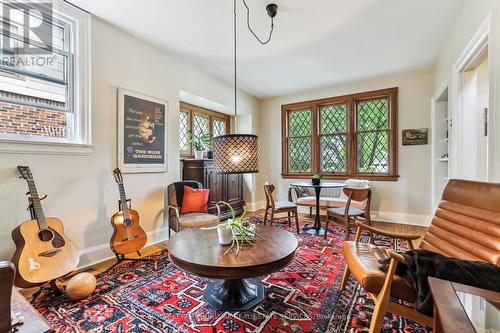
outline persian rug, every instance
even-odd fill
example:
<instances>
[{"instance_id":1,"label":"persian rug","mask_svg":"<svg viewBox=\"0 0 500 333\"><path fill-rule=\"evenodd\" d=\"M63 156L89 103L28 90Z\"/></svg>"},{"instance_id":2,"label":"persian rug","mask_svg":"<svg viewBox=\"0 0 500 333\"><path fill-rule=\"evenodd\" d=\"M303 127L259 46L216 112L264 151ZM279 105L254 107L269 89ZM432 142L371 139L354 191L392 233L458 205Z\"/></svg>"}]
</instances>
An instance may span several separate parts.
<instances>
[{"instance_id":1,"label":"persian rug","mask_svg":"<svg viewBox=\"0 0 500 333\"><path fill-rule=\"evenodd\" d=\"M344 292L340 292L339 287L344 267L344 262L341 248L345 232L342 228L333 226L327 239L302 232L298 237L299 247L293 261L283 270L261 278L265 287L266 299L251 311L237 312L214 311L204 301L202 296L208 280L181 271L170 262L166 250L150 256L157 260L158 270L154 269L154 262L127 262L97 277L97 288L89 298L79 302L72 302L64 295L57 296L48 289L41 289L30 301L57 332L251 332L367 332L374 305L371 299L352 278ZM404 318L387 314L382 332L427 332L431 330ZM406 249L406 244L381 236L376 236L373 243L402 251ZM288 229L286 221L281 219L275 226ZM263 218L253 217L254 222L261 223ZM367 241L367 237L363 236L361 241ZM293 226L291 232L295 233Z\"/></svg>"}]
</instances>

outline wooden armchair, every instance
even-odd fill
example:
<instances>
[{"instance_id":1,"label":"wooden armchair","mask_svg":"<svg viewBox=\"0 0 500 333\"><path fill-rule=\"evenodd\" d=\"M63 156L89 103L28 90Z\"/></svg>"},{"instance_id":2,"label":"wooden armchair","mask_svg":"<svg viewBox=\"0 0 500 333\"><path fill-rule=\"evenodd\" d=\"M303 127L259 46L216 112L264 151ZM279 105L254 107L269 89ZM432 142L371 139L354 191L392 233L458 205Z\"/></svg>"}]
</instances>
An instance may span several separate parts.
<instances>
[{"instance_id":1,"label":"wooden armchair","mask_svg":"<svg viewBox=\"0 0 500 333\"><path fill-rule=\"evenodd\" d=\"M462 180L450 180L444 190L442 198L435 213L431 224L418 248L441 253L447 256L465 260L473 260L491 263L500 267L500 184L478 182ZM420 235L410 235L388 232L361 223L356 221L357 229L355 241L346 241L343 245L343 252L346 262L346 267L341 284L341 290L343 290L351 274L375 301L375 307L370 326L370 333L379 332L383 323L386 311L398 314L425 325L432 327L433 323L431 318L403 305L390 301L391 296L405 301L412 302L417 298L415 292L410 286L405 279L394 274L398 262L405 262L402 256L370 244L358 242L363 230L407 241L410 249L414 249L412 241L419 239ZM392 257L387 274L379 269L378 260L388 256Z\"/></svg>"},{"instance_id":2,"label":"wooden armchair","mask_svg":"<svg viewBox=\"0 0 500 333\"><path fill-rule=\"evenodd\" d=\"M168 185L166 199L165 208L168 212L168 223L169 227L168 234L170 238L171 230L177 232L187 228L203 227L212 226L218 224L220 220L220 208L218 204L216 204L218 214L214 215L206 213L194 213L182 214L181 209L183 198L184 186L188 186L197 189L203 188L202 184L196 181L180 181Z\"/></svg>"},{"instance_id":3,"label":"wooden armchair","mask_svg":"<svg viewBox=\"0 0 500 333\"><path fill-rule=\"evenodd\" d=\"M327 210L326 231L328 228L330 219L342 223L345 228L345 239L348 240L350 233L350 226L352 225L356 218L363 218L368 225L371 225L370 207L371 203L371 188L355 188L345 187L343 191L347 198L345 206L336 208L328 208ZM328 233L324 232L324 239L326 239ZM357 207L353 205L357 202Z\"/></svg>"}]
</instances>

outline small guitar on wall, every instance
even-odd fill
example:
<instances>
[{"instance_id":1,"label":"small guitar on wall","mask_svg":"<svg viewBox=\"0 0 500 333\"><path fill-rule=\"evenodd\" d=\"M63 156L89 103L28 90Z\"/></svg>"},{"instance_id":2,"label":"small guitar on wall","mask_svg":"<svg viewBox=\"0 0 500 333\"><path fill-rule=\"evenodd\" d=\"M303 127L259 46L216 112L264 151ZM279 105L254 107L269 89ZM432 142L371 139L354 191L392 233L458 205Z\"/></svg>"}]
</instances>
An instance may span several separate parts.
<instances>
[{"instance_id":1,"label":"small guitar on wall","mask_svg":"<svg viewBox=\"0 0 500 333\"><path fill-rule=\"evenodd\" d=\"M118 185L120 197L121 210L112 216L111 221L114 231L110 243L112 250L118 255L122 255L137 252L144 247L147 241L147 235L139 224L139 215L136 210L129 208L126 198L122 175L120 170L117 167L113 172L114 178Z\"/></svg>"},{"instance_id":2,"label":"small guitar on wall","mask_svg":"<svg viewBox=\"0 0 500 333\"><path fill-rule=\"evenodd\" d=\"M42 284L46 282L59 278L75 270L79 262L79 254L77 249L73 243L67 238L64 232L62 221L57 218L50 217L46 219L32 174L28 166L17 166L18 170L23 178L27 181L29 189L30 198L35 215L35 219L24 222L12 231L12 237L17 247L12 260L15 264L17 268L16 272L15 285L19 287L29 287Z\"/></svg>"}]
</instances>

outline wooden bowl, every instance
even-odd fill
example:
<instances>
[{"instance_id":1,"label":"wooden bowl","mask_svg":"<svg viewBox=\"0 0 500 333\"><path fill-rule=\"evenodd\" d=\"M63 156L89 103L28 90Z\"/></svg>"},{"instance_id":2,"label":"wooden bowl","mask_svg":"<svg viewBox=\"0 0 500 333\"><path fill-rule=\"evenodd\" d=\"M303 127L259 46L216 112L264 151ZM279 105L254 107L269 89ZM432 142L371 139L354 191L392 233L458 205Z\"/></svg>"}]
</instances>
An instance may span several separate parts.
<instances>
[{"instance_id":1,"label":"wooden bowl","mask_svg":"<svg viewBox=\"0 0 500 333\"><path fill-rule=\"evenodd\" d=\"M68 282L66 286L66 293L69 299L73 301L78 301L87 298L95 290L96 286L96 279L94 275L88 272L84 272L74 275Z\"/></svg>"}]
</instances>

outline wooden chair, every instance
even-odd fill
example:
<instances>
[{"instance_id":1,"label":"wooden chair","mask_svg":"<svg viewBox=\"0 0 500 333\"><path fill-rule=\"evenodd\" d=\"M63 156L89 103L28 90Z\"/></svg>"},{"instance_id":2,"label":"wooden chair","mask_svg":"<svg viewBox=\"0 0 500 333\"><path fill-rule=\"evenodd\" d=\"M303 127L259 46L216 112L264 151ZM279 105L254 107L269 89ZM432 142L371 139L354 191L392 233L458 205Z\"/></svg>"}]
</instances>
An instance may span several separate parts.
<instances>
[{"instance_id":1,"label":"wooden chair","mask_svg":"<svg viewBox=\"0 0 500 333\"><path fill-rule=\"evenodd\" d=\"M301 233L300 232L298 216L298 210L297 205L292 202L288 201L275 201L272 193L275 189L274 185L268 185L264 185L264 190L266 198L266 206L264 218L264 226L266 223L268 214L270 214L270 221L272 226L275 214L283 213L287 213L289 227L291 227L291 218L294 217L296 226L297 234Z\"/></svg>"},{"instance_id":2,"label":"wooden chair","mask_svg":"<svg viewBox=\"0 0 500 333\"><path fill-rule=\"evenodd\" d=\"M366 224L371 225L370 209L371 199L371 188L349 188L347 187L342 190L347 197L347 201L345 207L333 208L328 208L327 213L326 230L328 230L329 220L332 219L335 221L341 222L345 228L345 240L349 240L350 230L350 225L354 224L356 218L364 218ZM357 206L363 208L352 207L354 202L359 203ZM326 240L327 234L325 231L324 237Z\"/></svg>"},{"instance_id":3,"label":"wooden chair","mask_svg":"<svg viewBox=\"0 0 500 333\"><path fill-rule=\"evenodd\" d=\"M429 228L418 248L440 253L449 257L465 260L483 261L500 267L500 184L469 181L456 179L449 181L444 190L442 197ZM410 249L414 249L412 241L419 239L420 235L413 235L389 232L372 227L356 221L357 229L355 241L344 241L343 250L346 266L340 288L344 289L351 274L375 301L375 306L369 329L370 333L379 332L383 323L386 312L398 314L425 325L433 327L433 319L413 309L392 301L391 297L414 303L416 299L416 293L405 279L395 274L396 267L399 262L404 263L404 257L395 253L370 244L358 242L363 230L406 241ZM388 256L391 258L387 274L380 270L378 260Z\"/></svg>"}]
</instances>

